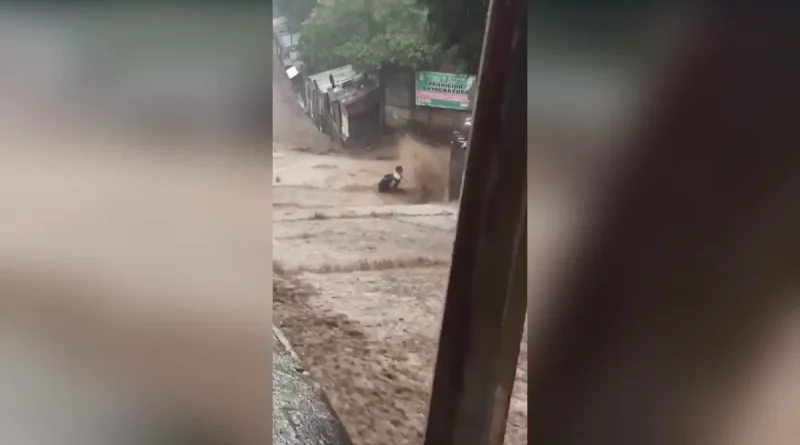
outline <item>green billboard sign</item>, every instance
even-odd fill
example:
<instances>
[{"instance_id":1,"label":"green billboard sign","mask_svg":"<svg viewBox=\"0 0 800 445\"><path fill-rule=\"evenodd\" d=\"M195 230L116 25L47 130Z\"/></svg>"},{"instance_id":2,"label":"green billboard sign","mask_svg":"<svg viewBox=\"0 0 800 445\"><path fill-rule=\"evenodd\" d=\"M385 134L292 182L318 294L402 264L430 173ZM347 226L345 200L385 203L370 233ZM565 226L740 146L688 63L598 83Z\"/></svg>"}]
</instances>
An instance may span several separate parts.
<instances>
[{"instance_id":1,"label":"green billboard sign","mask_svg":"<svg viewBox=\"0 0 800 445\"><path fill-rule=\"evenodd\" d=\"M477 77L468 75L439 73L426 71L418 71L416 77L416 88L415 97L416 105L438 108L460 110L470 110L473 103Z\"/></svg>"}]
</instances>

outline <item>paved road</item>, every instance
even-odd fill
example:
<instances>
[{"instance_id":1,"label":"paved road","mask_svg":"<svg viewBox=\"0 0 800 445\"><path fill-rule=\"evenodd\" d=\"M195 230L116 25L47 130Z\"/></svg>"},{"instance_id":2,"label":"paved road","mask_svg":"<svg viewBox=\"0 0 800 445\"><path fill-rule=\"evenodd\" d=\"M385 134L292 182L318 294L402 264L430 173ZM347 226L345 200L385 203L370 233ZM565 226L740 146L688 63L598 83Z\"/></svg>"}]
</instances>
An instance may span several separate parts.
<instances>
[{"instance_id":1,"label":"paved road","mask_svg":"<svg viewBox=\"0 0 800 445\"><path fill-rule=\"evenodd\" d=\"M316 195L318 201L331 205L336 200L318 178L326 176L323 169L313 167L317 165L328 165L330 161L322 162L314 156L294 151L298 147L318 152L330 149L330 139L319 132L303 113L292 90L287 77L281 71L281 63L273 56L273 138L274 144L272 209L290 207L294 208ZM350 440L344 428L328 403L323 393L312 386L311 376L298 372L300 365L296 357L289 353L286 346L274 336L273 342L273 442L277 445L311 444L330 445L350 445ZM304 165L303 158L313 163L298 169L298 165ZM278 246L273 238L273 249Z\"/></svg>"}]
</instances>

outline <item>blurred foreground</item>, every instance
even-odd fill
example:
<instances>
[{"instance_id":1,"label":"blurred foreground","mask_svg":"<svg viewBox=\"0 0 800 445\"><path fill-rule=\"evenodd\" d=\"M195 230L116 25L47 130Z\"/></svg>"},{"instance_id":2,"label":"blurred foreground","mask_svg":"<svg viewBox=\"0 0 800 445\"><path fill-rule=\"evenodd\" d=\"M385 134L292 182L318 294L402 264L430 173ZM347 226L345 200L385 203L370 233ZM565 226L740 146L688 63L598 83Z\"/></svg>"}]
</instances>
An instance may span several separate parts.
<instances>
[{"instance_id":1,"label":"blurred foreground","mask_svg":"<svg viewBox=\"0 0 800 445\"><path fill-rule=\"evenodd\" d=\"M270 96L251 81L259 74L250 57L258 45L258 18L250 13L224 20L206 17L141 14L46 15L4 11L0 16L0 56L13 62L0 69L0 202L4 208L0 226L0 325L4 330L0 377L3 420L0 443L42 440L38 443L98 445L125 444L268 444L271 376L269 276L270 252L269 159L269 111L248 100ZM14 398L7 397L8 381L19 381L20 375L30 376L32 388L53 386L54 390L37 393L18 386ZM9 408L31 403L31 415L18 423L5 421ZM85 385L86 391L58 391ZM40 429L24 429L35 421ZM235 53L225 48L250 48ZM37 410L42 402L50 412ZM132 65L119 66L123 58Z\"/></svg>"}]
</instances>

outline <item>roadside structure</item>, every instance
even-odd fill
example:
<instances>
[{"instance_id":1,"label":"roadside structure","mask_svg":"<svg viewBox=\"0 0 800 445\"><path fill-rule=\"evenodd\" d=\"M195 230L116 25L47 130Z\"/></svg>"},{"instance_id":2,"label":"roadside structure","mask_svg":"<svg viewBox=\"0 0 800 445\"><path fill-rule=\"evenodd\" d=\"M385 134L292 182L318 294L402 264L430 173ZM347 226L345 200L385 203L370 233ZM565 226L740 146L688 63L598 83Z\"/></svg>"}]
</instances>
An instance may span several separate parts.
<instances>
[{"instance_id":1,"label":"roadside structure","mask_svg":"<svg viewBox=\"0 0 800 445\"><path fill-rule=\"evenodd\" d=\"M340 142L346 147L360 147L380 137L379 109L380 105L380 90L376 81L355 70L351 64L309 76L305 81L304 96L304 107L306 112L321 132Z\"/></svg>"},{"instance_id":2,"label":"roadside structure","mask_svg":"<svg viewBox=\"0 0 800 445\"><path fill-rule=\"evenodd\" d=\"M293 29L288 20L284 17L277 17L273 19L273 40L276 53L286 70L301 63L301 58L298 49L298 45L302 34Z\"/></svg>"},{"instance_id":3,"label":"roadside structure","mask_svg":"<svg viewBox=\"0 0 800 445\"><path fill-rule=\"evenodd\" d=\"M389 129L402 132L411 132L430 141L444 145L448 143L452 131L462 129L465 121L471 117L477 92L477 78L473 75L427 71L399 70L382 71L381 78L383 93L382 124Z\"/></svg>"}]
</instances>

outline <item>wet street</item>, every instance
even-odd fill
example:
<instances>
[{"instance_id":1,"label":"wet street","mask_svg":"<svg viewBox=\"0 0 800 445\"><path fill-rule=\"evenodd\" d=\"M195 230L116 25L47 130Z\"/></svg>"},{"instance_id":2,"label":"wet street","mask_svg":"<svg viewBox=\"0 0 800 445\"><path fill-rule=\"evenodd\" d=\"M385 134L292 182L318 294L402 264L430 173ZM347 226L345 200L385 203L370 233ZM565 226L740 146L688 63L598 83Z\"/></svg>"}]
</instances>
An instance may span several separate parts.
<instances>
[{"instance_id":1,"label":"wet street","mask_svg":"<svg viewBox=\"0 0 800 445\"><path fill-rule=\"evenodd\" d=\"M421 178L415 172L441 170L442 159L413 141L401 139L397 146L366 152L332 150L328 138L320 134L300 109L284 75L276 69L273 80L274 107L273 212L273 321L297 353L304 370L322 387L355 445L422 444L457 215L456 203L418 203L413 196ZM512 403L506 443L512 445L526 444L527 357L524 343ZM412 191L405 196L389 196L377 194L377 180L400 163L409 173L404 186Z\"/></svg>"}]
</instances>

